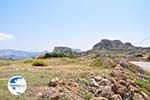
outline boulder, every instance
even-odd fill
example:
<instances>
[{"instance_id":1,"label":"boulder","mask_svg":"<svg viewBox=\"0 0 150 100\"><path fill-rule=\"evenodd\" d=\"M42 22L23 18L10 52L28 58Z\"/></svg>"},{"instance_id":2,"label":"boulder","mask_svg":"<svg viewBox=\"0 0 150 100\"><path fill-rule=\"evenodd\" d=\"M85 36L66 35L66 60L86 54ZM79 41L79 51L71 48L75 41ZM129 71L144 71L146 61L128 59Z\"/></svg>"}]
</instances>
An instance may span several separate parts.
<instances>
[{"instance_id":1,"label":"boulder","mask_svg":"<svg viewBox=\"0 0 150 100\"><path fill-rule=\"evenodd\" d=\"M102 77L99 75L95 76L94 78L97 82L102 80Z\"/></svg>"},{"instance_id":2,"label":"boulder","mask_svg":"<svg viewBox=\"0 0 150 100\"><path fill-rule=\"evenodd\" d=\"M108 58L105 60L104 59L103 66L108 67L115 67L117 65L115 64L114 64L113 60Z\"/></svg>"},{"instance_id":3,"label":"boulder","mask_svg":"<svg viewBox=\"0 0 150 100\"><path fill-rule=\"evenodd\" d=\"M60 100L60 95L57 93L55 93L50 96L50 100Z\"/></svg>"},{"instance_id":4,"label":"boulder","mask_svg":"<svg viewBox=\"0 0 150 100\"><path fill-rule=\"evenodd\" d=\"M123 100L121 96L118 94L114 94L111 98L111 100Z\"/></svg>"},{"instance_id":5,"label":"boulder","mask_svg":"<svg viewBox=\"0 0 150 100\"><path fill-rule=\"evenodd\" d=\"M114 91L113 93L111 86L99 86L99 95L103 97L110 98L114 95Z\"/></svg>"},{"instance_id":6,"label":"boulder","mask_svg":"<svg viewBox=\"0 0 150 100\"><path fill-rule=\"evenodd\" d=\"M56 87L58 84L59 79L57 78L53 79L48 83L49 88L50 87Z\"/></svg>"},{"instance_id":7,"label":"boulder","mask_svg":"<svg viewBox=\"0 0 150 100\"><path fill-rule=\"evenodd\" d=\"M121 70L114 70L116 71L112 71L110 74L110 76L115 77L120 79L125 80L127 79L127 75Z\"/></svg>"},{"instance_id":8,"label":"boulder","mask_svg":"<svg viewBox=\"0 0 150 100\"><path fill-rule=\"evenodd\" d=\"M103 97L95 97L94 100L109 100L107 98ZM93 99L92 98L92 100L93 100Z\"/></svg>"},{"instance_id":9,"label":"boulder","mask_svg":"<svg viewBox=\"0 0 150 100\"><path fill-rule=\"evenodd\" d=\"M98 82L98 85L101 86L109 86L111 83L108 79L104 78L102 79L100 79L102 80Z\"/></svg>"},{"instance_id":10,"label":"boulder","mask_svg":"<svg viewBox=\"0 0 150 100\"><path fill-rule=\"evenodd\" d=\"M141 95L147 100L150 99L148 95L146 93L142 92L141 91Z\"/></svg>"},{"instance_id":11,"label":"boulder","mask_svg":"<svg viewBox=\"0 0 150 100\"><path fill-rule=\"evenodd\" d=\"M134 94L134 92L127 88L126 88L123 92L122 96L123 100L133 100Z\"/></svg>"},{"instance_id":12,"label":"boulder","mask_svg":"<svg viewBox=\"0 0 150 100\"><path fill-rule=\"evenodd\" d=\"M98 87L99 85L96 81L96 80L92 78L90 81L90 86L94 87Z\"/></svg>"},{"instance_id":13,"label":"boulder","mask_svg":"<svg viewBox=\"0 0 150 100\"><path fill-rule=\"evenodd\" d=\"M127 68L129 68L129 65L125 59L123 59L119 61L119 65L122 67Z\"/></svg>"}]
</instances>

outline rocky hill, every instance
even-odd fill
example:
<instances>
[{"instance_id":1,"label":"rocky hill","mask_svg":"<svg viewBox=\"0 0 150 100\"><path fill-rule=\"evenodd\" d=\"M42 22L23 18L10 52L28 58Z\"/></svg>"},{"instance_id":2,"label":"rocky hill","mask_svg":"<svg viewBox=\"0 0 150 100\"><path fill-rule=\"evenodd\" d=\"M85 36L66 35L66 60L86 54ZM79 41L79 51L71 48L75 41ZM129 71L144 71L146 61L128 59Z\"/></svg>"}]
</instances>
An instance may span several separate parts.
<instances>
[{"instance_id":1,"label":"rocky hill","mask_svg":"<svg viewBox=\"0 0 150 100\"><path fill-rule=\"evenodd\" d=\"M113 49L117 50L124 49L135 49L135 47L130 43L122 43L122 41L118 40L112 40L102 39L104 40L100 40L102 41L98 43L93 46L93 49Z\"/></svg>"},{"instance_id":2,"label":"rocky hill","mask_svg":"<svg viewBox=\"0 0 150 100\"><path fill-rule=\"evenodd\" d=\"M99 43L95 44L92 49L84 53L88 54L95 53L97 54L98 53L110 54L108 53L125 53L130 54L141 53L145 53L150 52L150 48L138 47L135 46L128 42L124 43L122 41L118 40L114 40L102 39Z\"/></svg>"},{"instance_id":3,"label":"rocky hill","mask_svg":"<svg viewBox=\"0 0 150 100\"><path fill-rule=\"evenodd\" d=\"M58 46L60 47L54 47L54 48L53 52L60 53L71 53L72 51L72 49L68 47Z\"/></svg>"},{"instance_id":4,"label":"rocky hill","mask_svg":"<svg viewBox=\"0 0 150 100\"><path fill-rule=\"evenodd\" d=\"M53 52L60 53L78 53L83 52L79 49L73 49L69 47L59 46L58 47L54 47L54 48Z\"/></svg>"}]
</instances>

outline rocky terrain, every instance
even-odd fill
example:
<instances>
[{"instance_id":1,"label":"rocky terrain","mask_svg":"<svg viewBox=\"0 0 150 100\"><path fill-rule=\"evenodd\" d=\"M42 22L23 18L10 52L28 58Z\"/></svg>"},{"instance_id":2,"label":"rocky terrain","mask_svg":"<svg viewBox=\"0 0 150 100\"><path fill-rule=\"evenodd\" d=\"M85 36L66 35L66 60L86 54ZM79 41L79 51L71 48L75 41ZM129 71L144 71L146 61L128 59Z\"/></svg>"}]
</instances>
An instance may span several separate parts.
<instances>
[{"instance_id":1,"label":"rocky terrain","mask_svg":"<svg viewBox=\"0 0 150 100\"><path fill-rule=\"evenodd\" d=\"M103 40L92 47L94 48L86 52L78 53L73 53L73 49L66 47L55 47L53 51L49 53L43 54L36 58L30 59L10 60L12 59L6 60L0 60L0 96L2 100L150 100L150 72L144 70L139 66L131 64L130 61L150 61L150 57L149 48L134 47L131 43L123 43L118 40ZM26 80L28 85L26 92L22 95L17 97L10 94L7 88L7 83L10 77L15 75L19 75L23 76Z\"/></svg>"},{"instance_id":2,"label":"rocky terrain","mask_svg":"<svg viewBox=\"0 0 150 100\"><path fill-rule=\"evenodd\" d=\"M135 47L130 43L122 43L122 41L118 40L112 40L102 39L104 40L100 40L102 41L98 43L93 46L93 49L113 49L117 50L126 49L130 50L131 49L135 49Z\"/></svg>"},{"instance_id":3,"label":"rocky terrain","mask_svg":"<svg viewBox=\"0 0 150 100\"><path fill-rule=\"evenodd\" d=\"M92 53L97 54L111 54L115 53L115 54L119 53L117 54L123 54L121 53L126 54L131 54L129 55L133 54L134 55L138 53L148 53L150 52L150 48L146 47L148 48L142 47L137 47L128 42L124 43L122 41L118 40L114 40L102 39L99 43L95 44L92 49L84 53L87 54L94 54Z\"/></svg>"},{"instance_id":4,"label":"rocky terrain","mask_svg":"<svg viewBox=\"0 0 150 100\"><path fill-rule=\"evenodd\" d=\"M121 60L120 64L113 64L113 62L111 63L107 60L105 60L105 66L107 63L107 69L109 65L109 67L113 67L113 70L106 74L102 73L101 74L95 73L91 73L87 74L88 80L87 78L86 83L83 84L82 87L78 84L78 81L84 81L80 79L76 80L68 80L55 78L49 81L49 82L46 89L45 89L43 93L41 91L40 96L40 98L45 100L47 98L50 100L149 100L150 98L150 94L140 90L142 89L138 83L138 79L140 82L141 80L146 81L150 80L143 77L144 74L142 73L145 73L142 69L137 67L136 72L132 73L128 72L123 70L125 69L123 68L131 66L126 62L122 62ZM80 89L84 88L84 92ZM83 96L84 93L86 93L86 96ZM82 91L83 93L80 92Z\"/></svg>"},{"instance_id":5,"label":"rocky terrain","mask_svg":"<svg viewBox=\"0 0 150 100\"><path fill-rule=\"evenodd\" d=\"M71 53L72 51L72 49L68 47L63 47L59 46L61 47L54 47L53 53L54 52L58 53L56 52L61 53L59 52L64 53Z\"/></svg>"}]
</instances>

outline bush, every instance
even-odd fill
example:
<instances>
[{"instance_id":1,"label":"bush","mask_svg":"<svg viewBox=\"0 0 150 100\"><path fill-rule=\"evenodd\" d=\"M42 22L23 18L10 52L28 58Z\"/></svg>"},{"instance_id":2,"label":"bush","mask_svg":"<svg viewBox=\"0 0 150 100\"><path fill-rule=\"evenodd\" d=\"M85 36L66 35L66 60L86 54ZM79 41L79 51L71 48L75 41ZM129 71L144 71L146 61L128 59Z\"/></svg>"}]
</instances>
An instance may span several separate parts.
<instances>
[{"instance_id":1,"label":"bush","mask_svg":"<svg viewBox=\"0 0 150 100\"><path fill-rule=\"evenodd\" d=\"M91 66L98 67L103 67L103 61L99 58L95 59L91 64Z\"/></svg>"},{"instance_id":2,"label":"bush","mask_svg":"<svg viewBox=\"0 0 150 100\"><path fill-rule=\"evenodd\" d=\"M0 63L0 66L6 66L10 65L10 63Z\"/></svg>"},{"instance_id":3,"label":"bush","mask_svg":"<svg viewBox=\"0 0 150 100\"><path fill-rule=\"evenodd\" d=\"M58 53L54 52L52 53L47 53L42 57L45 58L50 58L54 57L55 58L59 57L59 58L67 56L63 53Z\"/></svg>"},{"instance_id":4,"label":"bush","mask_svg":"<svg viewBox=\"0 0 150 100\"><path fill-rule=\"evenodd\" d=\"M27 59L29 60L25 60L24 63L32 63L34 61L31 59Z\"/></svg>"},{"instance_id":5,"label":"bush","mask_svg":"<svg viewBox=\"0 0 150 100\"><path fill-rule=\"evenodd\" d=\"M140 87L145 89L150 92L150 82L147 81L137 80L136 79L135 83L140 86Z\"/></svg>"},{"instance_id":6,"label":"bush","mask_svg":"<svg viewBox=\"0 0 150 100\"><path fill-rule=\"evenodd\" d=\"M48 66L48 64L42 61L34 61L32 65L35 66Z\"/></svg>"},{"instance_id":7,"label":"bush","mask_svg":"<svg viewBox=\"0 0 150 100\"><path fill-rule=\"evenodd\" d=\"M139 57L143 57L143 55L144 54L138 53L134 56Z\"/></svg>"}]
</instances>

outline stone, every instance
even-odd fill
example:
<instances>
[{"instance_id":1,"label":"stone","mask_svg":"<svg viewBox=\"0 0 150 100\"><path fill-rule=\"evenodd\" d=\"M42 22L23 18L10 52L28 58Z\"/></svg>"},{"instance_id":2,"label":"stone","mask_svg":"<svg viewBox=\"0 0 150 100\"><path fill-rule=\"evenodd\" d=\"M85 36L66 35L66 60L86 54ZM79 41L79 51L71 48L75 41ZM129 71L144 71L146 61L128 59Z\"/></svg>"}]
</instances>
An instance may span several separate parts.
<instances>
[{"instance_id":1,"label":"stone","mask_svg":"<svg viewBox=\"0 0 150 100\"><path fill-rule=\"evenodd\" d=\"M102 80L102 77L99 75L98 75L95 77L94 78L97 82Z\"/></svg>"},{"instance_id":2,"label":"stone","mask_svg":"<svg viewBox=\"0 0 150 100\"><path fill-rule=\"evenodd\" d=\"M135 86L131 85L130 87L131 91L136 92L138 92L138 88Z\"/></svg>"},{"instance_id":3,"label":"stone","mask_svg":"<svg viewBox=\"0 0 150 100\"><path fill-rule=\"evenodd\" d=\"M150 99L148 95L146 93L142 92L141 91L141 95L147 100Z\"/></svg>"},{"instance_id":4,"label":"stone","mask_svg":"<svg viewBox=\"0 0 150 100\"><path fill-rule=\"evenodd\" d=\"M134 95L134 91L133 93L130 89L126 88L126 90L125 88L122 94L122 96L123 100L133 100Z\"/></svg>"},{"instance_id":5,"label":"stone","mask_svg":"<svg viewBox=\"0 0 150 100\"><path fill-rule=\"evenodd\" d=\"M113 71L109 74L113 77L119 77L123 75L123 72L120 70L115 70L117 71Z\"/></svg>"},{"instance_id":6,"label":"stone","mask_svg":"<svg viewBox=\"0 0 150 100\"><path fill-rule=\"evenodd\" d=\"M123 100L121 96L118 94L114 94L111 98L111 100Z\"/></svg>"},{"instance_id":7,"label":"stone","mask_svg":"<svg viewBox=\"0 0 150 100\"><path fill-rule=\"evenodd\" d=\"M99 86L100 91L99 94L100 96L108 98L112 97L113 94L114 96L114 93L111 88L111 86Z\"/></svg>"},{"instance_id":8,"label":"stone","mask_svg":"<svg viewBox=\"0 0 150 100\"><path fill-rule=\"evenodd\" d=\"M127 68L129 68L129 65L125 59L123 59L119 61L119 65L122 67Z\"/></svg>"},{"instance_id":9,"label":"stone","mask_svg":"<svg viewBox=\"0 0 150 100\"><path fill-rule=\"evenodd\" d=\"M119 83L124 86L126 86L126 81L122 80L119 80Z\"/></svg>"},{"instance_id":10,"label":"stone","mask_svg":"<svg viewBox=\"0 0 150 100\"><path fill-rule=\"evenodd\" d=\"M116 95L117 94L123 95L123 92L126 87L125 86L121 86L119 82L115 82L112 87L112 89Z\"/></svg>"},{"instance_id":11,"label":"stone","mask_svg":"<svg viewBox=\"0 0 150 100\"><path fill-rule=\"evenodd\" d=\"M43 94L40 92L38 92L38 96L42 96Z\"/></svg>"},{"instance_id":12,"label":"stone","mask_svg":"<svg viewBox=\"0 0 150 100\"><path fill-rule=\"evenodd\" d=\"M90 86L98 87L99 86L95 79L91 79L90 82Z\"/></svg>"},{"instance_id":13,"label":"stone","mask_svg":"<svg viewBox=\"0 0 150 100\"><path fill-rule=\"evenodd\" d=\"M111 84L111 82L107 79L103 78L103 80L102 78L100 82L97 83L101 86L106 86Z\"/></svg>"},{"instance_id":14,"label":"stone","mask_svg":"<svg viewBox=\"0 0 150 100\"><path fill-rule=\"evenodd\" d=\"M96 95L97 95L99 91L98 88L90 86L88 86L88 91Z\"/></svg>"},{"instance_id":15,"label":"stone","mask_svg":"<svg viewBox=\"0 0 150 100\"><path fill-rule=\"evenodd\" d=\"M59 86L63 86L67 84L66 83L64 80L59 80L58 84Z\"/></svg>"},{"instance_id":16,"label":"stone","mask_svg":"<svg viewBox=\"0 0 150 100\"><path fill-rule=\"evenodd\" d=\"M48 94L50 95L57 92L57 91L58 90L53 87L49 87L48 90Z\"/></svg>"},{"instance_id":17,"label":"stone","mask_svg":"<svg viewBox=\"0 0 150 100\"><path fill-rule=\"evenodd\" d=\"M68 82L67 85L71 87L78 87L78 84L75 82Z\"/></svg>"},{"instance_id":18,"label":"stone","mask_svg":"<svg viewBox=\"0 0 150 100\"><path fill-rule=\"evenodd\" d=\"M127 80L127 76L125 74L122 70L115 70L117 71L112 71L110 74L110 76L119 78L125 80Z\"/></svg>"},{"instance_id":19,"label":"stone","mask_svg":"<svg viewBox=\"0 0 150 100\"><path fill-rule=\"evenodd\" d=\"M50 100L60 100L60 97L58 93L55 93L50 96Z\"/></svg>"},{"instance_id":20,"label":"stone","mask_svg":"<svg viewBox=\"0 0 150 100\"><path fill-rule=\"evenodd\" d=\"M49 87L56 87L58 84L58 80L60 79L56 78L54 79L52 79L48 84Z\"/></svg>"},{"instance_id":21,"label":"stone","mask_svg":"<svg viewBox=\"0 0 150 100\"><path fill-rule=\"evenodd\" d=\"M135 93L133 100L147 100L144 98L143 97L141 94L137 93Z\"/></svg>"},{"instance_id":22,"label":"stone","mask_svg":"<svg viewBox=\"0 0 150 100\"><path fill-rule=\"evenodd\" d=\"M107 98L103 97L95 97L94 100L109 100ZM93 100L93 99L92 98L92 100Z\"/></svg>"},{"instance_id":23,"label":"stone","mask_svg":"<svg viewBox=\"0 0 150 100\"><path fill-rule=\"evenodd\" d=\"M108 59L104 60L103 65L106 67L115 67L116 66L113 61L112 59L106 58Z\"/></svg>"}]
</instances>

